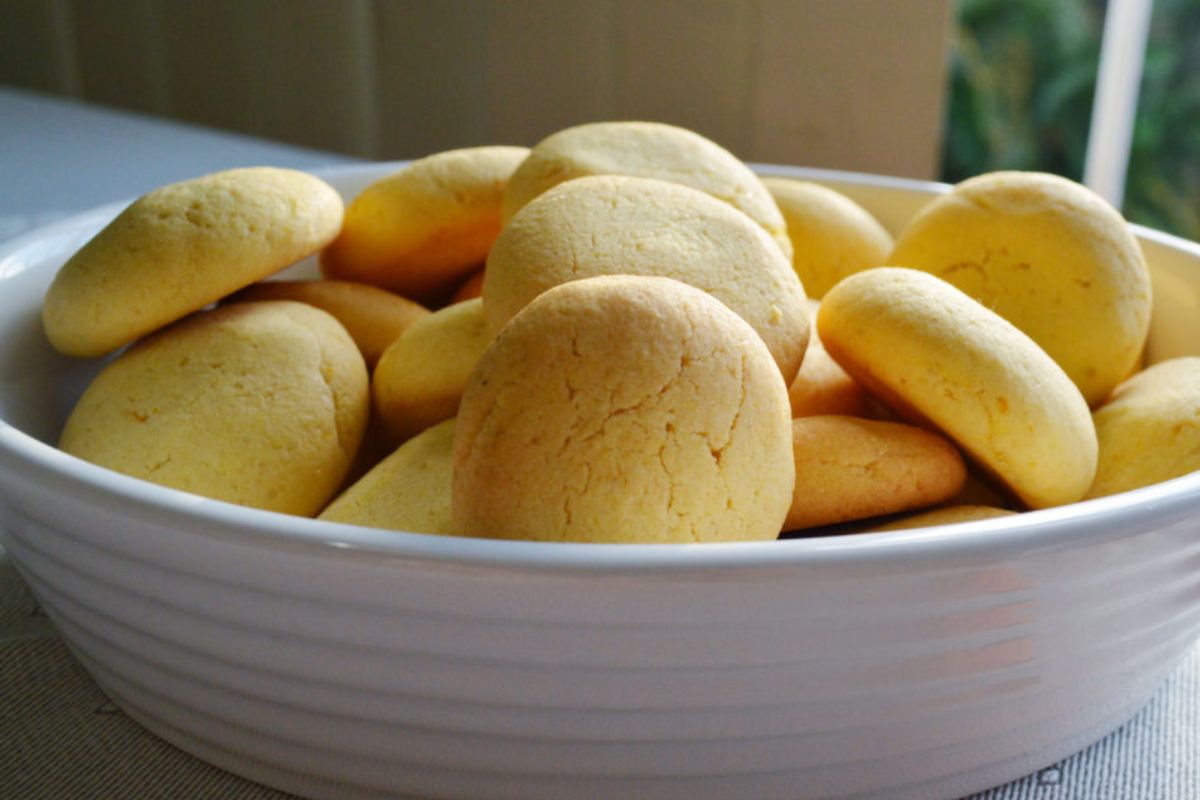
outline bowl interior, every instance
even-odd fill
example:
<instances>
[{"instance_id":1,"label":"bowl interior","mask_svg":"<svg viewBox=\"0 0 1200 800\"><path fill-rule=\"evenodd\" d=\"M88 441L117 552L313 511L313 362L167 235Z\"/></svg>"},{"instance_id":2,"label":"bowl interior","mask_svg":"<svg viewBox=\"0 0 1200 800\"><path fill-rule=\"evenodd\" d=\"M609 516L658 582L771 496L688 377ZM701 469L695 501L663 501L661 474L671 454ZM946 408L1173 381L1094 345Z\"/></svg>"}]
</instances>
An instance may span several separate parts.
<instances>
[{"instance_id":1,"label":"bowl interior","mask_svg":"<svg viewBox=\"0 0 1200 800\"><path fill-rule=\"evenodd\" d=\"M58 267L125 205L119 202L69 219L17 238L0 249L0 449L18 440L22 448L53 447L68 414L86 385L108 360L79 360L58 355L47 342L40 324L40 302ZM1200 245L1135 225L1135 230L1151 266L1154 288L1154 309L1146 359L1151 363L1180 355L1200 355ZM933 196L948 189L942 184L821 170L755 165L758 172L817 181L845 193L871 211L893 234ZM398 164L374 164L331 169L321 174L349 201L372 181L395 170ZM281 278L316 277L316 260L310 258L279 274Z\"/></svg>"}]
</instances>

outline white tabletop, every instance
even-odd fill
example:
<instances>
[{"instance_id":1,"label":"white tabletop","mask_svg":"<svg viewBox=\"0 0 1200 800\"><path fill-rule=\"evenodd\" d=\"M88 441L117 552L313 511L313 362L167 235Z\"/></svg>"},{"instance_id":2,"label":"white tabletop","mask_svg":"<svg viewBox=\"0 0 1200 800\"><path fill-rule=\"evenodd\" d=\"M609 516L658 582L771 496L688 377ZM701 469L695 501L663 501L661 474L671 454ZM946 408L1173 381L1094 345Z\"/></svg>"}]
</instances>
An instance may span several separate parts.
<instances>
[{"instance_id":1,"label":"white tabletop","mask_svg":"<svg viewBox=\"0 0 1200 800\"><path fill-rule=\"evenodd\" d=\"M288 797L207 766L146 733L107 700L70 655L0 549L0 757L0 796L17 798L136 797L281 799ZM165 183L229 167L265 164L309 169L354 161L346 157L0 88L0 241L41 223L90 207L135 196ZM1200 796L1200 650L1194 650L1148 705L1127 724L1089 749L1014 783L977 795L975 800L1193 800Z\"/></svg>"}]
</instances>

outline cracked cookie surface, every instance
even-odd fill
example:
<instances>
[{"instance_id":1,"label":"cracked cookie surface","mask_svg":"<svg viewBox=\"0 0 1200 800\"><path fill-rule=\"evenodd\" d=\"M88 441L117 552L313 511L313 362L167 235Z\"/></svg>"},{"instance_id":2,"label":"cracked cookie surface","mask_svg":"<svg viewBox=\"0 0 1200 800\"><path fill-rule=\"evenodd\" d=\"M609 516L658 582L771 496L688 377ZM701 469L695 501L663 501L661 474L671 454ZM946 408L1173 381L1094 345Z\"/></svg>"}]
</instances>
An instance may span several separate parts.
<instances>
[{"instance_id":1,"label":"cracked cookie surface","mask_svg":"<svg viewBox=\"0 0 1200 800\"><path fill-rule=\"evenodd\" d=\"M968 179L929 203L900 233L887 264L922 269L950 282L1027 333L1067 372L1093 408L1103 401L1114 387L1134 370L1146 340L1152 303L1149 272L1140 248L1121 214L1084 186L1058 176L1028 172L996 172Z\"/></svg>"},{"instance_id":2,"label":"cracked cookie surface","mask_svg":"<svg viewBox=\"0 0 1200 800\"><path fill-rule=\"evenodd\" d=\"M87 461L155 483L208 497L258 508L308 516L317 513L339 487L358 449L368 417L367 372L360 352L344 328L330 314L305 304L287 301L245 302L192 316L140 341L99 373L81 397L64 427L59 448Z\"/></svg>"},{"instance_id":3,"label":"cracked cookie surface","mask_svg":"<svg viewBox=\"0 0 1200 800\"><path fill-rule=\"evenodd\" d=\"M798 371L809 337L809 316L803 287L788 262L766 234L745 215L696 189L652 178L606 175L575 179L555 187L528 204L507 224L488 257L483 286L484 310L492 331L497 331L523 307L546 289L572 280L606 274L658 275L673 278L708 292L746 320L767 345L787 382Z\"/></svg>"},{"instance_id":4,"label":"cracked cookie surface","mask_svg":"<svg viewBox=\"0 0 1200 800\"><path fill-rule=\"evenodd\" d=\"M794 473L790 441L790 416L786 387L766 347L748 324L710 295L672 279L660 277L604 276L565 283L540 295L505 327L479 362L460 405L454 448L453 518L460 535L560 541L661 543L774 539L790 505Z\"/></svg>"}]
</instances>

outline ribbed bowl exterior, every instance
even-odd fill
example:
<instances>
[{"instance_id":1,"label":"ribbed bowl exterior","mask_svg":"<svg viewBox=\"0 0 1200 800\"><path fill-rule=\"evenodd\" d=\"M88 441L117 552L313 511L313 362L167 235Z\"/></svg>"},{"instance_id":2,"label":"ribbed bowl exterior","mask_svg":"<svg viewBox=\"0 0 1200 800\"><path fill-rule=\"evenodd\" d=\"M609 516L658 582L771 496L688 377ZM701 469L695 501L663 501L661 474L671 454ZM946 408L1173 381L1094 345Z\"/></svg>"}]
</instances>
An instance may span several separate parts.
<instances>
[{"instance_id":1,"label":"ribbed bowl exterior","mask_svg":"<svg viewBox=\"0 0 1200 800\"><path fill-rule=\"evenodd\" d=\"M9 428L0 427L0 535L14 562L79 659L116 702L153 732L208 761L261 782L315 798L828 798L841 797L952 798L1018 777L1081 748L1133 715L1200 634L1200 474L1101 501L955 529L748 545L632 548L444 540L403 534L366 539L354 529L241 509L142 484L76 461Z\"/></svg>"}]
</instances>

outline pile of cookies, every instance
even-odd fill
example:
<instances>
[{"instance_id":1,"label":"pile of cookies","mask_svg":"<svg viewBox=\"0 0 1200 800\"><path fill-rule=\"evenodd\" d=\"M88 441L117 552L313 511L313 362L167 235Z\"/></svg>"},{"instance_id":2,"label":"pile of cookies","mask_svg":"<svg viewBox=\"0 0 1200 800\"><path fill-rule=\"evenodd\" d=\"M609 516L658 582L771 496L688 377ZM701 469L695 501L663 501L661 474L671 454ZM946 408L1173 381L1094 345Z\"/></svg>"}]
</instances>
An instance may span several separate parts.
<instances>
[{"instance_id":1,"label":"pile of cookies","mask_svg":"<svg viewBox=\"0 0 1200 800\"><path fill-rule=\"evenodd\" d=\"M1040 173L997 173L970 179L930 202L895 238L851 199L814 183L758 176L725 149L690 131L654 122L584 124L555 133L532 148L479 147L430 155L369 186L349 203L315 176L273 168L231 170L160 188L133 203L62 267L45 297L42 323L53 347L75 357L114 356L80 398L61 435L61 449L101 466L195 494L264 509L392 530L553 541L665 543L768 540L793 532L882 530L1006 515L1123 491L1200 470L1200 358L1180 358L1139 371L1151 310L1150 278L1138 245L1119 213L1079 184ZM320 256L322 281L263 280L314 253Z\"/></svg>"}]
</instances>

